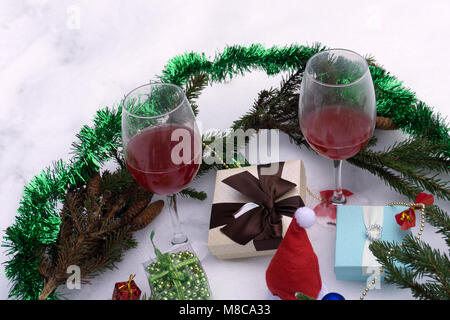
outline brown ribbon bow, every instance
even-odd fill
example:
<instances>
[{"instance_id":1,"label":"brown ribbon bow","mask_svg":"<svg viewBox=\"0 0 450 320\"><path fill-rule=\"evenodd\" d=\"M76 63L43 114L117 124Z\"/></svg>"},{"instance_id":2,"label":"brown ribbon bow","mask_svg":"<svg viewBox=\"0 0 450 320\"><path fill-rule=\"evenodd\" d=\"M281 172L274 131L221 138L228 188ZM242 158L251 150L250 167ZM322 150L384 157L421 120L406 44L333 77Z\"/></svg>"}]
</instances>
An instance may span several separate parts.
<instances>
[{"instance_id":1,"label":"brown ribbon bow","mask_svg":"<svg viewBox=\"0 0 450 320\"><path fill-rule=\"evenodd\" d=\"M248 197L259 206L244 213L237 218L233 215L246 203L219 203L213 204L210 228L214 228L225 224L220 230L231 239L239 244L244 245L253 240L255 247L257 251L273 249L277 248L282 239L282 215L292 217L296 209L304 205L303 201L300 196L294 196L275 202L280 197L296 186L296 184L281 178L284 163L280 161L278 171L273 175L261 175L261 169L271 165L258 165L258 179L247 171L242 172L224 179L222 182L233 188Z\"/></svg>"}]
</instances>

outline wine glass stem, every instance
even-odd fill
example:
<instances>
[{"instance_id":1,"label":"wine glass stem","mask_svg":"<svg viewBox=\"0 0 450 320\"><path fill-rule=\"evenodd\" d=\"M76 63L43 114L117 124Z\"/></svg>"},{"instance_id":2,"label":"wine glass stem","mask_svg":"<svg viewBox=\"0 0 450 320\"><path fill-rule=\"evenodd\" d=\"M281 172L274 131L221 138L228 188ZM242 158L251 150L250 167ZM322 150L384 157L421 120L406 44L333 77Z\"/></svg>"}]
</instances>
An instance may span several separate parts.
<instances>
[{"instance_id":1,"label":"wine glass stem","mask_svg":"<svg viewBox=\"0 0 450 320\"><path fill-rule=\"evenodd\" d=\"M335 183L335 187L333 195L330 201L334 204L344 204L346 201L344 194L343 196L342 185L341 171L342 167L342 160L333 160L334 171Z\"/></svg>"},{"instance_id":2,"label":"wine glass stem","mask_svg":"<svg viewBox=\"0 0 450 320\"><path fill-rule=\"evenodd\" d=\"M176 194L172 194L174 195L169 195L168 194L167 199L173 230L173 237L171 241L172 244L175 245L187 242L188 240L187 236L186 235L183 231L181 225L177 209Z\"/></svg>"}]
</instances>

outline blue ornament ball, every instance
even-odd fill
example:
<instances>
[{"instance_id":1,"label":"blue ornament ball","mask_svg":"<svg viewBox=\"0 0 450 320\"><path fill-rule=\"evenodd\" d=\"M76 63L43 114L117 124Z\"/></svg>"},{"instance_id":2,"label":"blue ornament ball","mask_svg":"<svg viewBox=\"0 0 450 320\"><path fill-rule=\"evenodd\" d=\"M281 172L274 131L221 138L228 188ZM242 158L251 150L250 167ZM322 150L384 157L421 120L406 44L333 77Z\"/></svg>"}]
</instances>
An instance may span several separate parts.
<instances>
[{"instance_id":1,"label":"blue ornament ball","mask_svg":"<svg viewBox=\"0 0 450 320\"><path fill-rule=\"evenodd\" d=\"M327 294L321 299L324 300L345 300L345 298L341 295L338 293L332 292Z\"/></svg>"}]
</instances>

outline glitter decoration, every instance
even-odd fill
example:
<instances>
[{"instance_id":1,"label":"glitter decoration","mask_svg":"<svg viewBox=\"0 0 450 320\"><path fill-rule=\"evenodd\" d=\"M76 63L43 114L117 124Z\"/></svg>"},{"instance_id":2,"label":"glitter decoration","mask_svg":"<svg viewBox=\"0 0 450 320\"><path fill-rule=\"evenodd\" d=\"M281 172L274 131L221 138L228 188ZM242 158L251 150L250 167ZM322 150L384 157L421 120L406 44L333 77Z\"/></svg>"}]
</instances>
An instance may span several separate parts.
<instances>
[{"instance_id":1,"label":"glitter decoration","mask_svg":"<svg viewBox=\"0 0 450 320\"><path fill-rule=\"evenodd\" d=\"M178 246L171 251L163 254L159 250L153 243L154 232L153 230L150 237L155 250L156 258L143 264L147 275L151 291L151 300L209 300L211 295L210 289L206 274L192 248L189 244Z\"/></svg>"}]
</instances>

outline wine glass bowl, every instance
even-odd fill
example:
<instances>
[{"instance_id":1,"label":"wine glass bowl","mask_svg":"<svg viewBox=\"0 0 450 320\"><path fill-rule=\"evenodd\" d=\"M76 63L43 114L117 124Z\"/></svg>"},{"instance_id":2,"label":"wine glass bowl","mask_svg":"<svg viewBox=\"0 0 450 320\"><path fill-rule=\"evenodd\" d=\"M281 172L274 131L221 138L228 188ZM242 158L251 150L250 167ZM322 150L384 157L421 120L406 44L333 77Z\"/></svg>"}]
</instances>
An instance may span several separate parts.
<instances>
[{"instance_id":1,"label":"wine glass bowl","mask_svg":"<svg viewBox=\"0 0 450 320\"><path fill-rule=\"evenodd\" d=\"M131 92L122 100L122 138L125 161L129 171L137 182L150 192L168 196L168 201L175 233L171 243L176 244L188 241L186 235L182 232L176 208L175 194L185 188L195 176L199 168L202 157L201 139L192 109L182 89L175 85L164 83L152 83L138 87Z\"/></svg>"},{"instance_id":2,"label":"wine glass bowl","mask_svg":"<svg viewBox=\"0 0 450 320\"><path fill-rule=\"evenodd\" d=\"M375 93L372 80L367 62L363 57L352 51L344 49L332 49L317 53L308 60L304 71L299 100L299 121L302 132L310 146L317 152L323 156L333 160L335 169L335 191L331 201L337 204L345 203L345 198L342 193L341 178L341 173L342 160L352 157L358 153L367 143L373 134L376 120L376 110Z\"/></svg>"}]
</instances>

